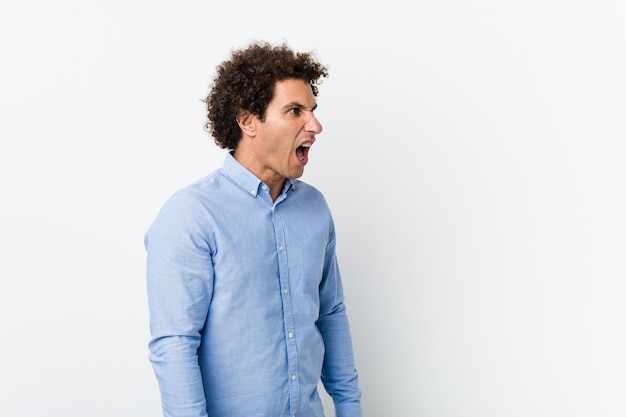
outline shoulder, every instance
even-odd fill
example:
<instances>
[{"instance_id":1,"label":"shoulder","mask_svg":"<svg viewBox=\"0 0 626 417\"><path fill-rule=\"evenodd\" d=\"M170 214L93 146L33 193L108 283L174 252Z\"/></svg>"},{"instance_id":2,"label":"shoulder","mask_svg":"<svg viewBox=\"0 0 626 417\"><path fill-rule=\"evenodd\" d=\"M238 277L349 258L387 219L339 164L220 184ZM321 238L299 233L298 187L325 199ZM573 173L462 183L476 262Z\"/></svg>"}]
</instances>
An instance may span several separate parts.
<instances>
[{"instance_id":1,"label":"shoulder","mask_svg":"<svg viewBox=\"0 0 626 417\"><path fill-rule=\"evenodd\" d=\"M323 193L319 189L312 185L301 180L293 180L293 192L294 196L298 196L299 199L303 199L310 203L328 206L327 201Z\"/></svg>"},{"instance_id":2,"label":"shoulder","mask_svg":"<svg viewBox=\"0 0 626 417\"><path fill-rule=\"evenodd\" d=\"M160 241L164 242L178 240L182 241L192 236L205 236L212 229L212 221L205 208L210 200L216 200L214 192L209 191L215 187L214 182L219 180L217 171L180 188L174 192L165 200L152 223L149 227L146 234L146 243L149 236L153 242Z\"/></svg>"},{"instance_id":3,"label":"shoulder","mask_svg":"<svg viewBox=\"0 0 626 417\"><path fill-rule=\"evenodd\" d=\"M223 176L216 170L210 174L194 181L180 188L173 193L166 202L165 205L173 204L173 205L193 207L195 205L202 205L205 201L214 199L221 193L220 189L224 187L223 181Z\"/></svg>"},{"instance_id":4,"label":"shoulder","mask_svg":"<svg viewBox=\"0 0 626 417\"><path fill-rule=\"evenodd\" d=\"M175 191L166 199L161 208L158 217L170 217L183 218L188 216L192 216L197 212L201 211L200 209L206 200L214 198L215 191L211 191L217 188L216 183L219 182L220 174L216 171L193 182L183 186Z\"/></svg>"},{"instance_id":5,"label":"shoulder","mask_svg":"<svg viewBox=\"0 0 626 417\"><path fill-rule=\"evenodd\" d=\"M293 185L294 191L301 195L312 199L325 200L323 193L319 189L312 185L301 180L293 180Z\"/></svg>"},{"instance_id":6,"label":"shoulder","mask_svg":"<svg viewBox=\"0 0 626 417\"><path fill-rule=\"evenodd\" d=\"M293 187L287 199L290 203L290 206L296 209L299 213L317 221L332 220L331 210L324 194L317 188L307 183L300 180L293 181Z\"/></svg>"}]
</instances>

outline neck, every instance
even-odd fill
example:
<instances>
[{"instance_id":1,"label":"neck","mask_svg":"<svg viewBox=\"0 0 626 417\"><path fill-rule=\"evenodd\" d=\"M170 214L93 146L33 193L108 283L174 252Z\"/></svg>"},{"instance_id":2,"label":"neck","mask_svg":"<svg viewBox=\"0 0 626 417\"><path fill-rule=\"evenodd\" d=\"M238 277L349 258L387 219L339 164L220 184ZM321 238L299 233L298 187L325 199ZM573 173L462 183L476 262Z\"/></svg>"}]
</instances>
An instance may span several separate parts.
<instances>
[{"instance_id":1,"label":"neck","mask_svg":"<svg viewBox=\"0 0 626 417\"><path fill-rule=\"evenodd\" d=\"M269 187L272 201L276 201L285 185L286 179L270 169L262 167L257 163L257 159L246 157L246 153L236 150L232 152L232 156L243 166Z\"/></svg>"}]
</instances>

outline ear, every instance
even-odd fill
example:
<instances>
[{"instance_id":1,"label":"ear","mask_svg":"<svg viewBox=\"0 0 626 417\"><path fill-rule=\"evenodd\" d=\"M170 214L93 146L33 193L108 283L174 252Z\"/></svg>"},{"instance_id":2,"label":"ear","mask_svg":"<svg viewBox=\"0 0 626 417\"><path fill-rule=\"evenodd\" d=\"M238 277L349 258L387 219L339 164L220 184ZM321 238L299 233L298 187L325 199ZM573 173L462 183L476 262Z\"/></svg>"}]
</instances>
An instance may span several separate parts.
<instances>
[{"instance_id":1,"label":"ear","mask_svg":"<svg viewBox=\"0 0 626 417\"><path fill-rule=\"evenodd\" d=\"M247 110L239 110L239 111L236 117L236 120L240 128L245 135L253 137L256 133L256 124L255 126L256 117L251 113Z\"/></svg>"}]
</instances>

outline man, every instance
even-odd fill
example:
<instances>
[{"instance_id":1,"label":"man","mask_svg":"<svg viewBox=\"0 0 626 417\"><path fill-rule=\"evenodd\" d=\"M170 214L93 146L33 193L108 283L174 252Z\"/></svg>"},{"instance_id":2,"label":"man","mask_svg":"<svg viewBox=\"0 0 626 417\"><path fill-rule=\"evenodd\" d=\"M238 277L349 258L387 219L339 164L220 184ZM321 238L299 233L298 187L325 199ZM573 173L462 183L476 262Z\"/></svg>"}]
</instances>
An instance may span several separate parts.
<instances>
[{"instance_id":1,"label":"man","mask_svg":"<svg viewBox=\"0 0 626 417\"><path fill-rule=\"evenodd\" d=\"M159 383L164 416L275 417L320 417L324 415L317 389L320 379L333 400L337 417L361 417L360 397L340 274L335 254L335 231L331 214L321 192L299 180L309 159L309 150L323 128L314 114L319 81L329 73L310 53L295 53L285 45L273 46L267 43L252 43L247 48L233 51L230 59L220 64L207 100L208 127L219 147L229 150L222 168L177 192L167 201L146 234L148 295L151 327L150 358Z\"/></svg>"}]
</instances>

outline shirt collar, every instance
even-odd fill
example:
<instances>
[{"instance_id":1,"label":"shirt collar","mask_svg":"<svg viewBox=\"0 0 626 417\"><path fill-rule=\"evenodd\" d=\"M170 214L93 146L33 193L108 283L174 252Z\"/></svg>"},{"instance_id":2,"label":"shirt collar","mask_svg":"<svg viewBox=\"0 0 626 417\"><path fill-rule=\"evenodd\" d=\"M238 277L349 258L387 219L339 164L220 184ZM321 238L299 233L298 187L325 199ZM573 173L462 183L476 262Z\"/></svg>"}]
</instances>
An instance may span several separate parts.
<instances>
[{"instance_id":1,"label":"shirt collar","mask_svg":"<svg viewBox=\"0 0 626 417\"><path fill-rule=\"evenodd\" d=\"M231 151L227 153L222 170L223 173L230 178L247 192L253 196L257 196L259 192L259 188L263 183L263 182L234 158ZM294 189L296 181L292 179L286 179L282 193L285 194Z\"/></svg>"}]
</instances>

